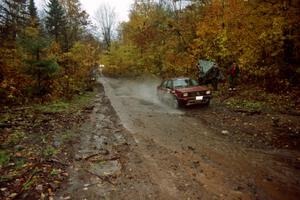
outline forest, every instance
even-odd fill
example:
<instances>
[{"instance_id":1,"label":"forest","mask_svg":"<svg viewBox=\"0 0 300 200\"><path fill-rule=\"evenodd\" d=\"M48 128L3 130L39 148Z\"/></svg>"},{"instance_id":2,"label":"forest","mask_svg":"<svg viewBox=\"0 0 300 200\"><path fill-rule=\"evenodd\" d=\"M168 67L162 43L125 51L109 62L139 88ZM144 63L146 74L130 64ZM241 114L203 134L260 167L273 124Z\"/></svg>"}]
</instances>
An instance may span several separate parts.
<instances>
[{"instance_id":1,"label":"forest","mask_svg":"<svg viewBox=\"0 0 300 200\"><path fill-rule=\"evenodd\" d=\"M90 23L88 14L81 7L79 0L51 0L47 2L46 7L42 9L42 16L39 15L34 0L0 0L0 7L0 103L7 105L25 103L34 100L34 102L42 102L49 101L63 97L70 98L81 90L89 87L89 78L92 68L98 63L100 49L98 40L90 33L89 28Z\"/></svg>"},{"instance_id":2,"label":"forest","mask_svg":"<svg viewBox=\"0 0 300 200\"><path fill-rule=\"evenodd\" d=\"M108 7L99 10L96 17L101 27L101 36L93 33L90 16L83 10L79 0L48 0L42 14L38 14L34 0L0 0L0 102L4 105L27 103L33 100L39 102L49 101L64 97L70 98L84 89L89 87L91 70L100 64L105 64L104 75L118 77L120 76L135 77L144 74L151 74L162 78L176 76L192 76L196 77L198 72L196 66L199 59L211 60L217 62L225 75L230 64L236 61L241 71L240 82L246 84L254 84L271 92L298 90L300 73L299 61L300 53L300 5L298 0L169 0L137 0L132 4L128 21L116 24L114 10Z\"/></svg>"},{"instance_id":3,"label":"forest","mask_svg":"<svg viewBox=\"0 0 300 200\"><path fill-rule=\"evenodd\" d=\"M119 28L118 39L112 42L110 49L103 57L103 61L108 67L104 69L106 74L114 76L122 75L134 76L146 73L164 77L185 75L190 76L197 76L198 72L196 66L199 59L213 60L218 63L225 74L232 62L237 62L241 71L241 82L246 84L253 83L271 92L276 92L293 88L299 84L300 69L299 64L300 42L299 38L300 30L300 5L298 0L203 0L181 1L166 0L154 1L145 0L135 2L131 9L129 21L121 24Z\"/></svg>"}]
</instances>

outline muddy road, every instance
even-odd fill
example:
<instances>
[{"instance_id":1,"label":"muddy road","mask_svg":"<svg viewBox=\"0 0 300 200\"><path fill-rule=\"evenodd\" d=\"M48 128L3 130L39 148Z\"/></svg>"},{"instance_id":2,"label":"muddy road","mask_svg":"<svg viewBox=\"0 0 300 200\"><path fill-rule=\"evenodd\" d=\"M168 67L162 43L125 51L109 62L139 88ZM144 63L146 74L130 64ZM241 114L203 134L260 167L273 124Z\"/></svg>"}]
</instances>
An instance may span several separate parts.
<instances>
[{"instance_id":1,"label":"muddy road","mask_svg":"<svg viewBox=\"0 0 300 200\"><path fill-rule=\"evenodd\" d=\"M89 121L83 126L80 134L81 140L76 148L76 160L69 169L70 177L69 183L58 197L65 199L199 199L226 199L230 200L239 199L257 199L266 200L299 199L300 193L300 169L299 162L300 156L298 151L286 150L253 148L229 140L224 138L221 130L211 128L201 122L198 117L205 108L208 113L210 108L199 107L192 110L198 115L189 115L190 109L176 110L165 105L156 100L155 93L156 81L144 80L140 82L101 78L100 81L104 88L98 95Z\"/></svg>"},{"instance_id":2,"label":"muddy road","mask_svg":"<svg viewBox=\"0 0 300 200\"><path fill-rule=\"evenodd\" d=\"M299 188L300 174L298 169L285 163L285 159L297 159L299 154L291 152L268 150L259 150L246 148L241 145L234 144L225 140L216 133L206 127L197 119L185 115L191 110L175 110L157 101L154 95L156 82L145 80L143 84L129 81L121 81L109 79L102 80L107 95L125 127L131 132L137 144L139 152L145 164L147 172L151 178L159 187L159 194L166 199L236 199L296 199L300 197ZM196 108L201 114L201 108Z\"/></svg>"}]
</instances>

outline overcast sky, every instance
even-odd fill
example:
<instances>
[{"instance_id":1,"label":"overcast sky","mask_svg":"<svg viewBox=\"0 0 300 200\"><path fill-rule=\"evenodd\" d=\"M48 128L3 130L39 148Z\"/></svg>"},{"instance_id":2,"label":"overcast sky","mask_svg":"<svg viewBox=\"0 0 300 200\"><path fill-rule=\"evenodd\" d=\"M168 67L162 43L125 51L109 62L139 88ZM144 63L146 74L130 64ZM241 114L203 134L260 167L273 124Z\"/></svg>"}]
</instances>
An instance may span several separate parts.
<instances>
[{"instance_id":1,"label":"overcast sky","mask_svg":"<svg viewBox=\"0 0 300 200\"><path fill-rule=\"evenodd\" d=\"M87 11L91 17L91 20L94 16L94 14L101 4L106 3L110 5L111 7L115 8L115 11L120 22L121 21L126 21L128 20L128 16L131 4L135 1L133 0L80 0L81 4L82 2L83 9ZM40 8L44 5L46 0L35 0L37 6Z\"/></svg>"}]
</instances>

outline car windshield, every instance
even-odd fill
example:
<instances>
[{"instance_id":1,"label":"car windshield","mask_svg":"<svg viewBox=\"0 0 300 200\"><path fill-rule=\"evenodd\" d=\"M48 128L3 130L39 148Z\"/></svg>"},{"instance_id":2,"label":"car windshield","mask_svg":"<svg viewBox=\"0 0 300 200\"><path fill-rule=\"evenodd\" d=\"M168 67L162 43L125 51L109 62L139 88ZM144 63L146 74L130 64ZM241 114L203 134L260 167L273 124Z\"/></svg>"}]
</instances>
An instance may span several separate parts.
<instances>
[{"instance_id":1,"label":"car windshield","mask_svg":"<svg viewBox=\"0 0 300 200\"><path fill-rule=\"evenodd\" d=\"M173 85L174 83L174 88L179 88L188 87L197 86L199 85L197 81L192 79L176 79L175 81L174 79Z\"/></svg>"}]
</instances>

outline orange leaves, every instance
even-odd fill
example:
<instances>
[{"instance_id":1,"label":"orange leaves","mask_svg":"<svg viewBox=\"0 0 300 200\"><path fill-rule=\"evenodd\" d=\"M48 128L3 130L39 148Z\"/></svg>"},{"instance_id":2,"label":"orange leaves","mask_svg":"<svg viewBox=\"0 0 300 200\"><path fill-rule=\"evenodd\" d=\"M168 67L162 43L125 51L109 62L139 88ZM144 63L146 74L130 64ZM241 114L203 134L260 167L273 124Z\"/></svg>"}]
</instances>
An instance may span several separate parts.
<instances>
[{"instance_id":1,"label":"orange leaves","mask_svg":"<svg viewBox=\"0 0 300 200\"><path fill-rule=\"evenodd\" d=\"M59 55L59 60L63 67L62 73L62 77L58 80L60 84L58 84L64 92L64 95L68 96L72 96L75 91L81 88L86 86L90 77L90 73L95 66L96 66L99 61L99 50L90 43L76 42L72 48L69 51Z\"/></svg>"}]
</instances>

